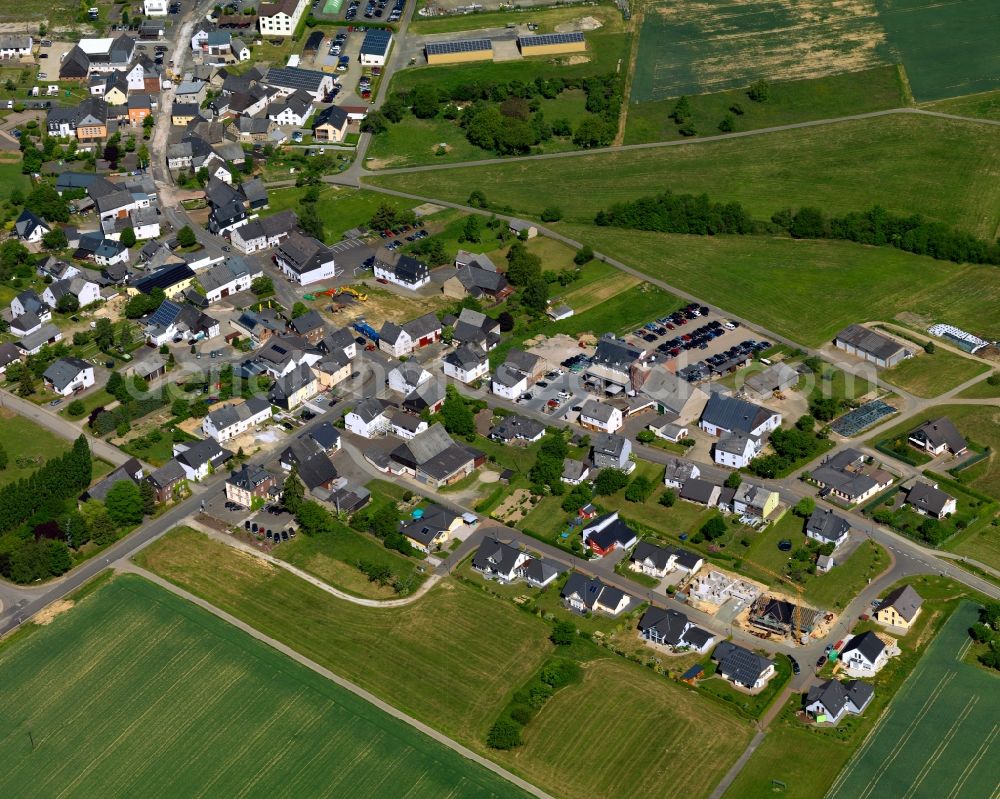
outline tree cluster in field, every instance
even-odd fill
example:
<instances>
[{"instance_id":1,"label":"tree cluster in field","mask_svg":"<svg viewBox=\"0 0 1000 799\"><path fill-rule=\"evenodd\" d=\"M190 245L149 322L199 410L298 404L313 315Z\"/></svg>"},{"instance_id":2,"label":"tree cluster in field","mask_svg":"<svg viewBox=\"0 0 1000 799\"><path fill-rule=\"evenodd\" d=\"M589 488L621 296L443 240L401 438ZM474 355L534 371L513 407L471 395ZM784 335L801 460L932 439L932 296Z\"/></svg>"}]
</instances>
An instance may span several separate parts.
<instances>
[{"instance_id":1,"label":"tree cluster in field","mask_svg":"<svg viewBox=\"0 0 1000 799\"><path fill-rule=\"evenodd\" d=\"M545 704L559 689L578 682L582 677L582 669L577 661L562 657L552 657L545 661L537 675L514 694L504 713L490 729L485 743L492 749L509 750L522 744L522 729L535 717ZM558 645L571 643L577 636L575 628L570 622L557 622L551 639Z\"/></svg>"},{"instance_id":2,"label":"tree cluster in field","mask_svg":"<svg viewBox=\"0 0 1000 799\"><path fill-rule=\"evenodd\" d=\"M1000 264L1000 244L988 242L940 222L928 221L918 214L907 216L893 214L876 205L866 211L849 213L841 217L829 217L819 208L784 209L773 214L770 223L754 220L739 202L719 203L710 201L707 195L675 194L668 190L657 195L615 204L595 215L595 224L668 233L703 235L749 235L782 231L797 239L824 239L845 240L873 246L888 246L916 254L959 263Z\"/></svg>"},{"instance_id":3,"label":"tree cluster in field","mask_svg":"<svg viewBox=\"0 0 1000 799\"><path fill-rule=\"evenodd\" d=\"M978 622L971 627L969 632L972 639L978 643L987 645L986 651L982 652L978 657L980 663L992 669L1000 671L1000 602L989 602L984 606L980 608Z\"/></svg>"},{"instance_id":4,"label":"tree cluster in field","mask_svg":"<svg viewBox=\"0 0 1000 799\"><path fill-rule=\"evenodd\" d=\"M578 147L588 148L610 144L615 137L622 98L622 80L617 74L579 79L538 78L531 82L471 82L444 89L428 83L422 83L407 91L392 93L380 110L371 112L362 124L362 130L376 134L386 131L391 124L399 123L409 112L419 119L443 118L455 121L464 131L469 142L484 149L503 155L525 154L538 145L557 137L571 137ZM553 99L567 89L582 89L586 94L586 110L590 113L574 129L566 118L547 120L540 109L543 99Z\"/></svg>"},{"instance_id":5,"label":"tree cluster in field","mask_svg":"<svg viewBox=\"0 0 1000 799\"><path fill-rule=\"evenodd\" d=\"M516 241L510 246L506 258L508 266L506 276L511 285L519 289L517 297L521 305L534 314L542 314L547 309L549 298L549 284L543 271L540 257L528 250L522 242Z\"/></svg>"},{"instance_id":6,"label":"tree cluster in field","mask_svg":"<svg viewBox=\"0 0 1000 799\"><path fill-rule=\"evenodd\" d=\"M122 437L131 429L131 421L141 418L166 405L170 401L162 391L147 395L148 385L144 378L134 374L129 380L116 371L111 371L106 386L106 391L119 401L119 405L112 410L106 410L103 405L94 409L88 418L88 426L96 435L103 436L115 430Z\"/></svg>"},{"instance_id":7,"label":"tree cluster in field","mask_svg":"<svg viewBox=\"0 0 1000 799\"><path fill-rule=\"evenodd\" d=\"M771 479L780 475L796 463L812 459L822 450L827 437L824 430L816 431L816 419L810 415L803 415L796 423L794 428L789 429L779 428L771 432L769 442L775 453L757 457L750 462L748 470L759 477Z\"/></svg>"},{"instance_id":8,"label":"tree cluster in field","mask_svg":"<svg viewBox=\"0 0 1000 799\"><path fill-rule=\"evenodd\" d=\"M656 195L613 205L606 211L599 211L594 222L599 226L611 226L670 233L704 235L734 234L745 235L755 232L756 226L748 213L739 202L719 203L710 201L707 195L676 194L668 190Z\"/></svg>"},{"instance_id":9,"label":"tree cluster in field","mask_svg":"<svg viewBox=\"0 0 1000 799\"><path fill-rule=\"evenodd\" d=\"M547 489L553 495L562 495L565 491L565 486L561 480L564 461L568 453L568 447L563 431L550 427L541 440L539 450L534 464L529 473L529 478L532 482L532 491L537 495L544 495Z\"/></svg>"},{"instance_id":10,"label":"tree cluster in field","mask_svg":"<svg viewBox=\"0 0 1000 799\"><path fill-rule=\"evenodd\" d=\"M6 485L0 492L0 576L22 584L64 573L73 565L69 546L78 547L90 540L86 526L76 518L80 515L75 509L75 498L89 485L92 474L92 462L90 450L85 438L81 435L68 452L48 460L30 475ZM1 460L6 462L6 452Z\"/></svg>"},{"instance_id":11,"label":"tree cluster in field","mask_svg":"<svg viewBox=\"0 0 1000 799\"><path fill-rule=\"evenodd\" d=\"M317 183L311 183L307 187L300 201L300 205L298 209L298 226L305 234L311 236L321 242L325 241L325 228L317 210L317 204L320 198L321 188Z\"/></svg>"},{"instance_id":12,"label":"tree cluster in field","mask_svg":"<svg viewBox=\"0 0 1000 799\"><path fill-rule=\"evenodd\" d=\"M678 126L678 133L686 137L696 136L698 132L693 119L693 111L688 97L680 96L674 105L668 118ZM717 126L719 132L728 133L735 131L738 117L742 117L746 111L740 103L734 102L720 121ZM770 86L766 80L758 80L748 88L747 95L753 102L764 103L770 98Z\"/></svg>"},{"instance_id":13,"label":"tree cluster in field","mask_svg":"<svg viewBox=\"0 0 1000 799\"><path fill-rule=\"evenodd\" d=\"M446 396L437 415L437 421L441 422L447 432L453 436L462 437L469 441L475 440L476 432L474 415L480 408L479 402L468 400L460 394L453 384L449 384L446 388Z\"/></svg>"}]
</instances>

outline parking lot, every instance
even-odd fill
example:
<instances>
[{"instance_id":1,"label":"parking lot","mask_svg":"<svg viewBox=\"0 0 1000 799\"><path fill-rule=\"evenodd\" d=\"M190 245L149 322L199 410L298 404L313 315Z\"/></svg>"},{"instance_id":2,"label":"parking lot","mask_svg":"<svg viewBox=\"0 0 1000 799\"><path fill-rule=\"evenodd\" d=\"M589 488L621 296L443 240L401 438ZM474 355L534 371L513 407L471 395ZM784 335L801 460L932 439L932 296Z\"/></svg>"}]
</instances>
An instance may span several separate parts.
<instances>
[{"instance_id":1,"label":"parking lot","mask_svg":"<svg viewBox=\"0 0 1000 799\"><path fill-rule=\"evenodd\" d=\"M338 0L312 0L312 13L317 17L329 19L342 19L346 21L395 23L399 21L405 8L405 0Z\"/></svg>"}]
</instances>

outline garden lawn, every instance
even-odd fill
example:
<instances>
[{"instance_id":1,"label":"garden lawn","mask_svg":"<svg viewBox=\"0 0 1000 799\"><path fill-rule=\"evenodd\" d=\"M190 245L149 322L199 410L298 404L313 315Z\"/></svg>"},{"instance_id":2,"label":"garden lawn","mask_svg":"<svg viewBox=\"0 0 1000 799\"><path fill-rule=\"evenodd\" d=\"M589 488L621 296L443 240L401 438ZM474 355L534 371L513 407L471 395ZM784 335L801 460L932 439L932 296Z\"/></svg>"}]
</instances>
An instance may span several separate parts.
<instances>
[{"instance_id":1,"label":"garden lawn","mask_svg":"<svg viewBox=\"0 0 1000 799\"><path fill-rule=\"evenodd\" d=\"M943 348L937 348L933 354L927 354L918 348L914 356L883 372L882 377L889 383L920 397L934 397L947 392L967 381L989 370L989 366L981 362L955 354Z\"/></svg>"},{"instance_id":2,"label":"garden lawn","mask_svg":"<svg viewBox=\"0 0 1000 799\"><path fill-rule=\"evenodd\" d=\"M867 70L804 80L772 82L769 100L765 103L756 103L749 99L745 88L688 96L691 113L690 121L699 135L706 136L719 135L719 122L728 115L733 119L736 131L751 130L811 120L832 118L909 105L897 66L882 66ZM670 117L678 98L633 102L629 105L624 144L673 140L686 138L679 133L679 125ZM743 110L742 115L731 112L734 104Z\"/></svg>"},{"instance_id":3,"label":"garden lawn","mask_svg":"<svg viewBox=\"0 0 1000 799\"><path fill-rule=\"evenodd\" d=\"M524 746L495 758L537 784L549 786L556 796L664 797L663 771L643 764L670 763L669 796L706 796L746 746L752 732L749 725L715 703L636 665L616 659L599 659L583 664L584 680L558 691L524 730ZM601 745L583 746L579 738L580 730L600 730ZM697 742L698 757L690 757L693 742Z\"/></svg>"},{"instance_id":4,"label":"garden lawn","mask_svg":"<svg viewBox=\"0 0 1000 799\"><path fill-rule=\"evenodd\" d=\"M414 560L387 549L369 536L345 527L331 535L313 536L301 534L275 548L272 554L334 586L356 596L379 599L395 598L398 594L392 585L381 586L376 582L372 582L356 567L359 560L388 566L401 587L405 587L401 594L413 593L427 577L416 569L419 564Z\"/></svg>"},{"instance_id":5,"label":"garden lawn","mask_svg":"<svg viewBox=\"0 0 1000 799\"><path fill-rule=\"evenodd\" d=\"M366 224L380 205L385 204L401 210L407 210L418 206L418 202L372 192L341 187L323 185L319 200L316 204L317 213L323 223L326 242L333 243L339 241L345 231L357 226ZM274 189L269 192L269 208L262 213L269 215L289 208L299 212L301 199L306 189L297 187L293 188Z\"/></svg>"},{"instance_id":6,"label":"garden lawn","mask_svg":"<svg viewBox=\"0 0 1000 799\"><path fill-rule=\"evenodd\" d=\"M71 448L72 442L59 436L6 408L0 408L0 442L8 455L8 464L6 469L0 471L0 486L27 477L51 458L62 454ZM24 465L17 465L20 458Z\"/></svg>"},{"instance_id":7,"label":"garden lawn","mask_svg":"<svg viewBox=\"0 0 1000 799\"><path fill-rule=\"evenodd\" d=\"M77 416L69 415L68 408L69 404L74 401L74 397L67 398L58 412L61 416L75 421L86 420L88 415L96 408L102 406L106 406L113 402L116 402L115 398L111 395L103 388L99 388L78 398L85 408L85 412Z\"/></svg>"},{"instance_id":8,"label":"garden lawn","mask_svg":"<svg viewBox=\"0 0 1000 799\"><path fill-rule=\"evenodd\" d=\"M405 608L376 609L340 601L290 573L235 553L231 548L190 530L177 530L154 543L136 557L140 564L171 580L383 698L394 706L471 745L480 742L506 700L508 686L522 683L549 653L548 624L496 603L483 593L447 580L418 602Z\"/></svg>"},{"instance_id":9,"label":"garden lawn","mask_svg":"<svg viewBox=\"0 0 1000 799\"><path fill-rule=\"evenodd\" d=\"M22 174L22 164L20 158L0 157L0 198L6 199L15 188L19 188L26 193L31 189L27 176Z\"/></svg>"},{"instance_id":10,"label":"garden lawn","mask_svg":"<svg viewBox=\"0 0 1000 799\"><path fill-rule=\"evenodd\" d=\"M122 795L194 796L207 789L219 796L257 795L383 797L407 786L405 795L415 797L524 797L520 789L223 621L139 577L123 575L103 584L49 624L4 645L0 653L6 691L0 747L5 766L0 777L0 793L6 796L108 795L109 786Z\"/></svg>"},{"instance_id":11,"label":"garden lawn","mask_svg":"<svg viewBox=\"0 0 1000 799\"><path fill-rule=\"evenodd\" d=\"M1000 158L1000 139L988 125L900 114L736 139L552 159L535 160L370 178L375 184L420 195L465 203L471 188L481 189L494 207L510 206L516 215L537 217L551 201L553 185L558 187L566 221L591 222L597 212L616 202L636 199L669 189L677 193L707 193L711 201L740 201L755 218L769 219L774 212L787 207L816 206L831 214L863 210L877 203L896 213L917 213L956 226L987 239L996 238L1000 216L1000 182L996 181L995 166Z\"/></svg>"}]
</instances>

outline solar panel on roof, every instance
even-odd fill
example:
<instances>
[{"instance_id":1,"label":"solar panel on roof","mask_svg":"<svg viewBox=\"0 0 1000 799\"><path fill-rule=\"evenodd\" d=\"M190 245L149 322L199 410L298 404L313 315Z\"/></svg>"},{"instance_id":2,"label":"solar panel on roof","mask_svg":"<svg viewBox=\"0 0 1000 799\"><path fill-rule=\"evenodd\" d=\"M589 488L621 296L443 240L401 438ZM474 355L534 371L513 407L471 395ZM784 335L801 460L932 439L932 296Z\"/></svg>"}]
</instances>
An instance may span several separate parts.
<instances>
[{"instance_id":1,"label":"solar panel on roof","mask_svg":"<svg viewBox=\"0 0 1000 799\"><path fill-rule=\"evenodd\" d=\"M561 33L543 34L518 37L522 46L541 46L577 42L584 42L584 35L580 32L571 32L567 33Z\"/></svg>"},{"instance_id":2,"label":"solar panel on roof","mask_svg":"<svg viewBox=\"0 0 1000 799\"><path fill-rule=\"evenodd\" d=\"M366 33L360 52L366 54L376 53L376 54L385 52L388 48L392 35L391 31L383 29L370 29Z\"/></svg>"},{"instance_id":3,"label":"solar panel on roof","mask_svg":"<svg viewBox=\"0 0 1000 799\"><path fill-rule=\"evenodd\" d=\"M492 41L488 39L481 39L479 40L463 40L447 42L428 43L425 47L427 55L433 55L466 52L477 52L481 51L492 50Z\"/></svg>"}]
</instances>

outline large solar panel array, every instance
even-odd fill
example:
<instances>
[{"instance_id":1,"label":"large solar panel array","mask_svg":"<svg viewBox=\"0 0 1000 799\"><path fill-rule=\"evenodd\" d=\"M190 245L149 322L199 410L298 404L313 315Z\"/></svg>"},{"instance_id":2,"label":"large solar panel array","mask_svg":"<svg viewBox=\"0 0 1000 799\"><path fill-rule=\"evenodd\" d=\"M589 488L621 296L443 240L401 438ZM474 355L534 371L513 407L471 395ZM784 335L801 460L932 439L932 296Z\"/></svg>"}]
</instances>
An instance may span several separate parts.
<instances>
[{"instance_id":1,"label":"large solar panel array","mask_svg":"<svg viewBox=\"0 0 1000 799\"><path fill-rule=\"evenodd\" d=\"M379 55L385 53L388 49L392 36L391 30L383 29L369 29L366 33L360 51L363 54Z\"/></svg>"},{"instance_id":2,"label":"large solar panel array","mask_svg":"<svg viewBox=\"0 0 1000 799\"><path fill-rule=\"evenodd\" d=\"M584 36L582 32L571 32L567 33L561 33L543 34L519 37L519 41L522 47L527 46L544 46L569 43L584 42Z\"/></svg>"},{"instance_id":3,"label":"large solar panel array","mask_svg":"<svg viewBox=\"0 0 1000 799\"><path fill-rule=\"evenodd\" d=\"M466 40L443 42L427 43L425 46L427 56L469 52L475 52L492 50L492 41L488 39L480 39L476 40Z\"/></svg>"}]
</instances>

